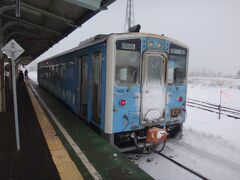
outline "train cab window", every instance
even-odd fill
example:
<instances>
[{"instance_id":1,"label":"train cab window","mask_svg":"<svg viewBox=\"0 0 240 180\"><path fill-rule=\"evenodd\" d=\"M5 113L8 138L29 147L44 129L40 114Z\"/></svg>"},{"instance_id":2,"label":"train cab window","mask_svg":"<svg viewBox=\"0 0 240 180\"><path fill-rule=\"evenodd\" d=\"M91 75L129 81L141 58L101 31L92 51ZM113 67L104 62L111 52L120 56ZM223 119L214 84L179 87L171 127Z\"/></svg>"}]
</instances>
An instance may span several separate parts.
<instances>
[{"instance_id":1,"label":"train cab window","mask_svg":"<svg viewBox=\"0 0 240 180\"><path fill-rule=\"evenodd\" d=\"M167 71L169 71L168 76L168 82L171 83L176 83L178 84L185 83L186 79L186 56L174 55L170 55L170 60L172 64L172 68L169 70Z\"/></svg>"},{"instance_id":2,"label":"train cab window","mask_svg":"<svg viewBox=\"0 0 240 180\"><path fill-rule=\"evenodd\" d=\"M140 57L140 53L136 51L117 50L116 55L116 65L115 80L116 84L123 85L135 84L139 82L139 66L140 60L139 62Z\"/></svg>"},{"instance_id":3,"label":"train cab window","mask_svg":"<svg viewBox=\"0 0 240 180\"><path fill-rule=\"evenodd\" d=\"M152 56L148 56L147 73L147 83L148 87L157 87L163 83L163 65L162 60L163 62L163 57L161 56L156 56L150 55Z\"/></svg>"},{"instance_id":4,"label":"train cab window","mask_svg":"<svg viewBox=\"0 0 240 180\"><path fill-rule=\"evenodd\" d=\"M139 83L140 75L139 70L140 72L140 60L141 44L141 40L139 39L127 39L123 40L120 40L116 41L116 63L115 76L115 80L116 84L125 86L128 85L137 84Z\"/></svg>"}]
</instances>

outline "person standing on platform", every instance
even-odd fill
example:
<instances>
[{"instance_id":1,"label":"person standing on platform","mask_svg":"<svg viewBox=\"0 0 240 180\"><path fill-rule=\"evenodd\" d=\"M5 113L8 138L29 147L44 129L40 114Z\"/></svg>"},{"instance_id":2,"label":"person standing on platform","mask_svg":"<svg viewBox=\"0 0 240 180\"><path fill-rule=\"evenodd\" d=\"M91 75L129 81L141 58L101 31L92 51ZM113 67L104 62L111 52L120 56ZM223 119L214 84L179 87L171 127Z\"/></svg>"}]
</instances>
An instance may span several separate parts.
<instances>
[{"instance_id":1,"label":"person standing on platform","mask_svg":"<svg viewBox=\"0 0 240 180\"><path fill-rule=\"evenodd\" d=\"M25 79L28 79L28 71L27 68L24 72Z\"/></svg>"},{"instance_id":2,"label":"person standing on platform","mask_svg":"<svg viewBox=\"0 0 240 180\"><path fill-rule=\"evenodd\" d=\"M23 81L24 77L24 76L23 72L24 71L20 70L18 72L18 81L20 85Z\"/></svg>"}]
</instances>

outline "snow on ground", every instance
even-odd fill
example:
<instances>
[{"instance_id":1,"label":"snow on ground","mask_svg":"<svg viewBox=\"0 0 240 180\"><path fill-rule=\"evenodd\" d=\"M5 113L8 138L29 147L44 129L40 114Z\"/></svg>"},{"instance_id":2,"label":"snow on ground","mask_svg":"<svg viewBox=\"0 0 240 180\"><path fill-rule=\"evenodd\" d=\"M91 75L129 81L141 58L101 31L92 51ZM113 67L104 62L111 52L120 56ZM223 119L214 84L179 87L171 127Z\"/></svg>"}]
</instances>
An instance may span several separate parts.
<instances>
[{"instance_id":1,"label":"snow on ground","mask_svg":"<svg viewBox=\"0 0 240 180\"><path fill-rule=\"evenodd\" d=\"M220 104L220 92L222 89L222 105L227 107L240 109L240 79L224 78L215 78L199 77L189 78L188 91L188 98L191 98L216 104Z\"/></svg>"},{"instance_id":2,"label":"snow on ground","mask_svg":"<svg viewBox=\"0 0 240 180\"><path fill-rule=\"evenodd\" d=\"M227 117L227 116L222 115L220 120L217 114L202 110L190 107L187 107L187 116L186 121L184 124L184 136L182 140L178 142L172 142L167 144L163 152L179 162L195 170L211 179L239 179L240 175L240 120ZM240 109L240 79L222 78L214 78L200 77L198 78L190 78L188 88L188 98L196 99L201 101L205 101L210 103L219 104L220 91L222 91L222 105L228 107ZM156 179L198 179L197 177L185 172L180 168L172 165L167 160L156 154L151 154L149 155L141 155L140 158L134 161L140 167ZM29 72L29 77L35 82L37 82L37 72Z\"/></svg>"},{"instance_id":3,"label":"snow on ground","mask_svg":"<svg viewBox=\"0 0 240 180\"><path fill-rule=\"evenodd\" d=\"M188 98L191 98L212 103L219 105L220 101L220 91L224 92L222 95L222 105L228 107L235 108L240 110L240 79L222 78L192 78L189 80L188 93ZM239 129L240 125L240 120L231 118L221 115L221 119L218 119L218 114L213 113L191 107L187 107L187 118L183 128L194 131L224 139L233 144L240 147L240 133Z\"/></svg>"},{"instance_id":4,"label":"snow on ground","mask_svg":"<svg viewBox=\"0 0 240 180\"><path fill-rule=\"evenodd\" d=\"M190 107L187 107L187 118L184 124L184 136L182 140L178 142L167 143L163 153L171 157L175 160L211 179L239 179L240 175L240 133L239 129L240 125L240 120L227 117L227 116L222 115L220 120L217 114L202 110ZM202 101L211 102L209 103L219 104L220 91L222 90L222 105L233 108L240 109L240 79L222 78L189 78L188 94L188 98L196 99ZM156 154L152 154L150 155L143 155L137 160L134 162L140 167L156 179L190 179L177 170L176 169L175 173L162 167L164 160ZM162 170L167 171L167 176L161 172Z\"/></svg>"},{"instance_id":5,"label":"snow on ground","mask_svg":"<svg viewBox=\"0 0 240 180\"><path fill-rule=\"evenodd\" d=\"M32 79L35 83L39 83L37 81L37 71L32 71L28 73L29 78Z\"/></svg>"}]
</instances>

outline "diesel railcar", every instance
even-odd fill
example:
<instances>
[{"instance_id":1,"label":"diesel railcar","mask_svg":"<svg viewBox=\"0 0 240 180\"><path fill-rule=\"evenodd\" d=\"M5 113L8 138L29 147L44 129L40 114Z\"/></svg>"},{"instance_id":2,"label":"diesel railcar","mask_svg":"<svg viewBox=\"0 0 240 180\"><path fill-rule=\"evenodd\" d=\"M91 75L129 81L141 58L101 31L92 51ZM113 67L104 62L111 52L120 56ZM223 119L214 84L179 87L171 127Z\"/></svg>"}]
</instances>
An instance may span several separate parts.
<instances>
[{"instance_id":1,"label":"diesel railcar","mask_svg":"<svg viewBox=\"0 0 240 180\"><path fill-rule=\"evenodd\" d=\"M84 120L98 129L107 140L121 151L129 150L136 147L144 150L148 149L152 149L158 145L163 138L171 139L181 138L183 121L185 121L185 117L187 78L188 50L187 46L179 42L162 35L158 35L145 33L123 33L119 34L99 35L80 43L79 46L56 56L46 59L38 64L38 81L39 85L45 88L66 104L69 108Z\"/></svg>"}]
</instances>

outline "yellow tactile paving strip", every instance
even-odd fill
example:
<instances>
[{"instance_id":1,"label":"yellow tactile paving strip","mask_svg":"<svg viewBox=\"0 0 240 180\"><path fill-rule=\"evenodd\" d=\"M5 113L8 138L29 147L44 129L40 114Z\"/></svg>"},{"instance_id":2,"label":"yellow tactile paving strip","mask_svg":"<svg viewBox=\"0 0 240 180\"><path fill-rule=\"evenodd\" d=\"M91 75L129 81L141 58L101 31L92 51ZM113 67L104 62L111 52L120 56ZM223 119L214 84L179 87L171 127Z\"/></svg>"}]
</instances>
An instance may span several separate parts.
<instances>
[{"instance_id":1,"label":"yellow tactile paving strip","mask_svg":"<svg viewBox=\"0 0 240 180\"><path fill-rule=\"evenodd\" d=\"M27 83L26 82L26 86L33 105L36 114L41 128L47 143L54 162L59 173L61 179L64 180L79 180L83 179L82 175L80 173L75 164L70 157L60 140L51 124L48 119L45 113L38 102L32 91Z\"/></svg>"}]
</instances>

